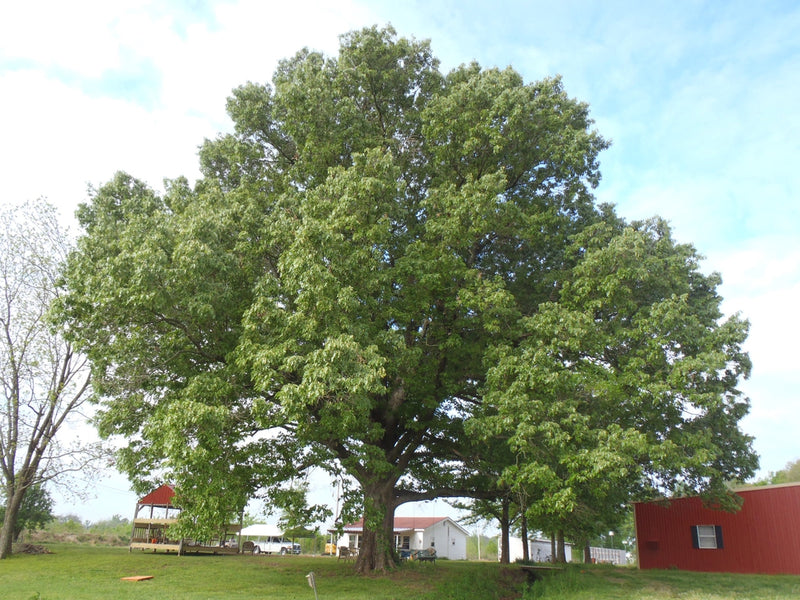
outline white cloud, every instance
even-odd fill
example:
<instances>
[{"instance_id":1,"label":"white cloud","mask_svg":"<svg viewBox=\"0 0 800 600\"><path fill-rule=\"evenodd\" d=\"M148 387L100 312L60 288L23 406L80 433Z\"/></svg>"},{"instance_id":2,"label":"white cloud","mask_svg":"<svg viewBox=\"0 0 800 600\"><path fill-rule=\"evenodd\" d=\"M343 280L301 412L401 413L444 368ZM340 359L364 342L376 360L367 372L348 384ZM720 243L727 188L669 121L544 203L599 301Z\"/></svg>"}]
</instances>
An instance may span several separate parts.
<instances>
[{"instance_id":1,"label":"white cloud","mask_svg":"<svg viewBox=\"0 0 800 600\"><path fill-rule=\"evenodd\" d=\"M4 57L31 61L45 67L68 68L87 76L95 76L116 62L116 43L110 26L110 17L120 8L111 8L111 3L98 2L94 5L86 3L39 2L34 1L10 3L5 6L3 18L0 22L0 51Z\"/></svg>"},{"instance_id":2,"label":"white cloud","mask_svg":"<svg viewBox=\"0 0 800 600\"><path fill-rule=\"evenodd\" d=\"M90 97L80 90L47 78L38 72L20 71L0 75L0 88L15 91L0 100L0 128L4 133L5 144L0 145L0 164L3 170L3 198L12 204L32 197L45 196L69 214L86 196L87 183L98 184L108 180L116 170L126 170L158 188L163 178L184 174L191 177L197 174L196 146L202 141L201 135L215 133L201 120L175 112L148 111L139 105L120 99Z\"/></svg>"},{"instance_id":3,"label":"white cloud","mask_svg":"<svg viewBox=\"0 0 800 600\"><path fill-rule=\"evenodd\" d=\"M85 198L86 184L105 182L117 170L126 170L157 188L165 177L197 176L196 150L203 140L231 127L225 114L225 102L232 89L248 80L267 82L279 60L306 45L332 53L338 48L338 34L359 25L370 15L353 3L296 2L275 6L249 0L215 5L215 24L177 12L160 11L156 5L132 1L125 3L51 3L15 4L15 12L0 30L3 55L27 61L25 69L0 71L0 88L11 91L0 98L0 128L4 133L4 143L0 151L4 174L4 197L12 202L43 195L69 212ZM141 88L105 87L103 79L116 69L124 76L129 63L145 64L144 71L132 74ZM143 103L140 92L155 100Z\"/></svg>"},{"instance_id":4,"label":"white cloud","mask_svg":"<svg viewBox=\"0 0 800 600\"><path fill-rule=\"evenodd\" d=\"M741 383L741 389L751 400L751 413L742 421L743 429L755 437L755 447L761 456L761 473L780 470L790 461L800 457L800 447L796 445L798 396L796 357L792 349L800 336L800 314L797 309L800 292L800 241L797 236L775 234L740 241L727 249L711 252L704 264L707 269L722 272L723 282L720 292L724 298L723 307L727 314L738 312L751 322L750 334L745 346L753 362L752 378Z\"/></svg>"},{"instance_id":5,"label":"white cloud","mask_svg":"<svg viewBox=\"0 0 800 600\"><path fill-rule=\"evenodd\" d=\"M747 348L754 360L754 375L760 380L794 372L797 364L796 356L788 350L792 341L800 339L800 314L797 309L800 292L800 242L793 236L772 236L743 242L740 246L725 252L711 255L706 262L709 268L723 273L721 293L725 299L723 306L727 313L739 312L751 322L751 329L747 344Z\"/></svg>"}]
</instances>

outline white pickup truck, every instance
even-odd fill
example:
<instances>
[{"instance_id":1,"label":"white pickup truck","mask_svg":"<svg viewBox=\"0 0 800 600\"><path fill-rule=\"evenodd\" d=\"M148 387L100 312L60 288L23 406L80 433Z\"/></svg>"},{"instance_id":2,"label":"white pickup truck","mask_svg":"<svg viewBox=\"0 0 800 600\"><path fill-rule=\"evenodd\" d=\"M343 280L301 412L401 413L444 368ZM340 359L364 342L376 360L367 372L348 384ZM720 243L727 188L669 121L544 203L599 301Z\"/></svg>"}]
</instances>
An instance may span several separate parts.
<instances>
[{"instance_id":1,"label":"white pickup truck","mask_svg":"<svg viewBox=\"0 0 800 600\"><path fill-rule=\"evenodd\" d=\"M290 554L301 554L301 549L300 544L291 542L291 541L279 536L269 536L267 537L253 540L253 554L257 554L264 553L269 554L274 553L283 555Z\"/></svg>"},{"instance_id":2,"label":"white pickup truck","mask_svg":"<svg viewBox=\"0 0 800 600\"><path fill-rule=\"evenodd\" d=\"M275 525L262 523L258 524L253 524L243 528L240 533L243 541L242 548L243 553L252 551L253 554L301 554L300 544L294 543L286 538L285 534L282 529Z\"/></svg>"}]
</instances>

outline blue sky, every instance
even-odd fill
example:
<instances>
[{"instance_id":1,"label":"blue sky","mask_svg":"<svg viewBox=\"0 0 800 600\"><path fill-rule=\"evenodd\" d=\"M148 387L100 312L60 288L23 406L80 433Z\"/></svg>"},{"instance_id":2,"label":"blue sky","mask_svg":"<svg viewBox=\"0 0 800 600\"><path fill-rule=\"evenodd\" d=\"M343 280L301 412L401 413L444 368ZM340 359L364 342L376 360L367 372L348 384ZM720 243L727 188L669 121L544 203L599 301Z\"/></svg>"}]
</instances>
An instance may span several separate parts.
<instances>
[{"instance_id":1,"label":"blue sky","mask_svg":"<svg viewBox=\"0 0 800 600\"><path fill-rule=\"evenodd\" d=\"M0 11L0 203L14 203L42 195L61 208L67 223L78 203L86 200L87 184L101 185L117 170L125 170L158 188L165 177L197 176L196 150L201 141L231 127L223 106L232 88L246 81L269 81L277 61L306 46L334 54L340 34L363 26L392 24L401 35L430 40L444 70L475 59L484 66L512 66L529 81L560 73L569 94L589 103L598 129L613 145L601 157L602 181L595 195L631 220L659 214L671 222L677 239L694 244L705 257L704 270L722 272L726 312L740 312L752 322L748 348L754 363L753 376L741 386L753 403L743 428L755 437L763 471L773 471L800 457L798 395L800 384L793 348L800 335L800 199L800 111L800 6L796 2L606 1L340 1L298 0L282 4L251 0L209 1L30 1L6 4ZM93 519L132 511L131 496L122 478L112 477L99 485L95 499L77 504L64 498L57 507Z\"/></svg>"}]
</instances>

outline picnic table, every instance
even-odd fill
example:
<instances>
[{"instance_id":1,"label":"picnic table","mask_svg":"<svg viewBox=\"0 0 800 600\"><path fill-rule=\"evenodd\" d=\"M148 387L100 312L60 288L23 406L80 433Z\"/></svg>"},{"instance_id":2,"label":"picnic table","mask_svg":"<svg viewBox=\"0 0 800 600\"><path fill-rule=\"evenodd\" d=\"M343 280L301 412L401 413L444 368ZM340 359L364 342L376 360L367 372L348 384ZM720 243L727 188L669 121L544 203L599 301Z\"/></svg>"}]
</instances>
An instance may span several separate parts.
<instances>
[{"instance_id":1,"label":"picnic table","mask_svg":"<svg viewBox=\"0 0 800 600\"><path fill-rule=\"evenodd\" d=\"M412 551L410 555L410 560L417 560L421 562L427 561L435 563L436 557L436 552L435 548L431 547L429 548L420 550Z\"/></svg>"}]
</instances>

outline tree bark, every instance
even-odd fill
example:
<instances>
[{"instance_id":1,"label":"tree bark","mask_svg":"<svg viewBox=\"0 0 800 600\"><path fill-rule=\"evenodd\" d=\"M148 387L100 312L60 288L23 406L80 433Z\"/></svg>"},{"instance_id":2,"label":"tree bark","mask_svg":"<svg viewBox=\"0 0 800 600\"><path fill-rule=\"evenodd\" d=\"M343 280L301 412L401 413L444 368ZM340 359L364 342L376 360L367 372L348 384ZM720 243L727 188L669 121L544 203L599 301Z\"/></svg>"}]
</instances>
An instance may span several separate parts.
<instances>
[{"instance_id":1,"label":"tree bark","mask_svg":"<svg viewBox=\"0 0 800 600\"><path fill-rule=\"evenodd\" d=\"M371 485L364 486L364 495L365 505L364 524L356 567L356 571L363 574L375 571L384 571L397 567L397 559L394 547L394 513L396 507L394 493L394 480Z\"/></svg>"},{"instance_id":2,"label":"tree bark","mask_svg":"<svg viewBox=\"0 0 800 600\"><path fill-rule=\"evenodd\" d=\"M500 564L510 564L510 546L509 539L510 517L510 501L506 496L502 500L502 511L500 520L501 536L501 547Z\"/></svg>"},{"instance_id":3,"label":"tree bark","mask_svg":"<svg viewBox=\"0 0 800 600\"><path fill-rule=\"evenodd\" d=\"M523 551L522 560L528 562L530 559L528 535L527 518L524 507L522 507L521 522L521 535L523 547Z\"/></svg>"},{"instance_id":4,"label":"tree bark","mask_svg":"<svg viewBox=\"0 0 800 600\"><path fill-rule=\"evenodd\" d=\"M558 530L556 535L557 547L557 562L562 564L567 562L566 558L564 534L563 530Z\"/></svg>"},{"instance_id":5,"label":"tree bark","mask_svg":"<svg viewBox=\"0 0 800 600\"><path fill-rule=\"evenodd\" d=\"M14 534L18 516L19 510L23 500L26 487L22 486L14 486L8 490L5 508L5 514L0 533L0 559L4 559L12 554L12 546L14 539Z\"/></svg>"},{"instance_id":6,"label":"tree bark","mask_svg":"<svg viewBox=\"0 0 800 600\"><path fill-rule=\"evenodd\" d=\"M583 562L586 564L591 564L591 549L590 542L586 542L584 545L583 552Z\"/></svg>"}]
</instances>

